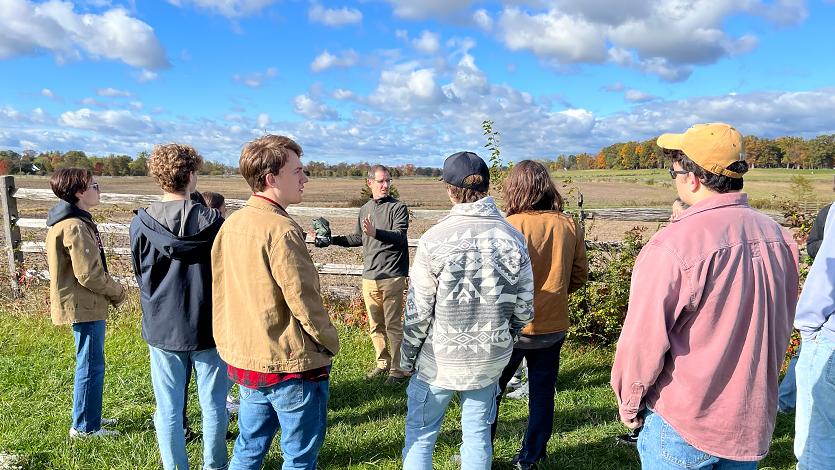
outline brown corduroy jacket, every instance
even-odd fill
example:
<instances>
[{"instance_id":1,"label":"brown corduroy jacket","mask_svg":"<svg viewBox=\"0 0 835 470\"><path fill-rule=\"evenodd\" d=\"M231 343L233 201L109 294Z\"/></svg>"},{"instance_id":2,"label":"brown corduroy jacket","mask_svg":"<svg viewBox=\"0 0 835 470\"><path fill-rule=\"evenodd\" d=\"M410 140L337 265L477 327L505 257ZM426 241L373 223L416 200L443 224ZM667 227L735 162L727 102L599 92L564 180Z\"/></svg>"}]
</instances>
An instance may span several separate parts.
<instances>
[{"instance_id":1,"label":"brown corduroy jacket","mask_svg":"<svg viewBox=\"0 0 835 470\"><path fill-rule=\"evenodd\" d=\"M527 335L538 335L565 331L569 328L568 307L568 294L578 289L587 281L588 269L583 231L570 215L555 211L531 211L508 216L507 220L526 238L533 271L534 283L534 318L521 333Z\"/></svg>"},{"instance_id":2,"label":"brown corduroy jacket","mask_svg":"<svg viewBox=\"0 0 835 470\"><path fill-rule=\"evenodd\" d=\"M100 251L95 235L93 222L83 218L73 217L62 220L49 228L46 238L47 258L50 277L50 312L53 323L57 325L102 320L106 319L109 305L118 305L123 302L126 294L124 287L117 282L105 271L100 255Z\"/></svg>"},{"instance_id":3,"label":"brown corduroy jacket","mask_svg":"<svg viewBox=\"0 0 835 470\"><path fill-rule=\"evenodd\" d=\"M218 233L212 248L213 304L213 333L219 354L227 363L237 368L261 372L280 373L301 372L329 365L339 349L338 335L322 302L319 275L305 244L305 232L280 206L253 195L243 208L233 213L225 222Z\"/></svg>"}]
</instances>

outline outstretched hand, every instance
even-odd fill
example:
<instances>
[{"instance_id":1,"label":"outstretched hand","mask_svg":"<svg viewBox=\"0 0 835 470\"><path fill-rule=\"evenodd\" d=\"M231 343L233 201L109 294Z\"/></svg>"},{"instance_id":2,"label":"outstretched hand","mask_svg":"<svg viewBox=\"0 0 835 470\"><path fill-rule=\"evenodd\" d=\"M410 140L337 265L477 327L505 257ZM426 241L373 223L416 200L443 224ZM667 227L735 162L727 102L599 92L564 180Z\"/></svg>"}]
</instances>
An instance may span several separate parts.
<instances>
[{"instance_id":1,"label":"outstretched hand","mask_svg":"<svg viewBox=\"0 0 835 470\"><path fill-rule=\"evenodd\" d=\"M363 219L362 224L362 229L365 234L370 237L375 237L376 233L376 229L371 219L371 215L369 214Z\"/></svg>"}]
</instances>

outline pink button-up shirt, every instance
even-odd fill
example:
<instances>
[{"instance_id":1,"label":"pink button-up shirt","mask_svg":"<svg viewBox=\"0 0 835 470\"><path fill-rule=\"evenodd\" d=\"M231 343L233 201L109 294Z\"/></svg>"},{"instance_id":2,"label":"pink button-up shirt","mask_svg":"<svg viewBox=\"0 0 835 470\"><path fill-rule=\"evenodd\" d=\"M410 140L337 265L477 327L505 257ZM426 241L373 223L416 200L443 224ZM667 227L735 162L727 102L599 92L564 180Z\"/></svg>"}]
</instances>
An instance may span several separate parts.
<instances>
[{"instance_id":1,"label":"pink button-up shirt","mask_svg":"<svg viewBox=\"0 0 835 470\"><path fill-rule=\"evenodd\" d=\"M775 423L778 375L788 343L798 295L798 247L790 234L771 219L748 206L746 194L735 192L715 196L695 204L670 225L657 233L641 251L633 271L628 312L617 347L611 380L622 418L633 418L642 407L648 407L660 415L692 446L714 456L736 460L758 460L767 454Z\"/></svg>"}]
</instances>

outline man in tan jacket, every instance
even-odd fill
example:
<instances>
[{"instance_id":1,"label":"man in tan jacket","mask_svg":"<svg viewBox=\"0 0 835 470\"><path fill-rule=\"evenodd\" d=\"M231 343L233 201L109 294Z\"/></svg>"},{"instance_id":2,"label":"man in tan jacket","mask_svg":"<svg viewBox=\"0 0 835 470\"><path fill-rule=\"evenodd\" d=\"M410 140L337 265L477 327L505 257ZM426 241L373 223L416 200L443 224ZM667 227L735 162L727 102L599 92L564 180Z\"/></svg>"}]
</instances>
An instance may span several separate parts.
<instances>
[{"instance_id":1,"label":"man in tan jacket","mask_svg":"<svg viewBox=\"0 0 835 470\"><path fill-rule=\"evenodd\" d=\"M321 299L319 276L305 244L305 232L286 212L287 205L301 203L304 185L307 181L300 159L303 150L295 141L283 136L267 135L247 144L242 151L239 163L241 173L254 192L243 208L232 214L220 229L212 249L213 287L213 332L219 354L228 365L230 378L241 386L241 403L238 420L240 433L235 445L229 469L259 469L275 434L280 427L284 469L314 469L326 430L329 375L331 359L339 351L339 339Z\"/></svg>"}]
</instances>

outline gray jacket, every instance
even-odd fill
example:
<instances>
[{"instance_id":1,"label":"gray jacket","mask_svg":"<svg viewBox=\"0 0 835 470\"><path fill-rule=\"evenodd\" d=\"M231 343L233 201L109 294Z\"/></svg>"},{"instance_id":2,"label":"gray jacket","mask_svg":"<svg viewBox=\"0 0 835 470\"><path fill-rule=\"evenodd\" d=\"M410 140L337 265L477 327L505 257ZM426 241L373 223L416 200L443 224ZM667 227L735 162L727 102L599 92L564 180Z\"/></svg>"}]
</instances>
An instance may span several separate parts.
<instances>
[{"instance_id":1,"label":"gray jacket","mask_svg":"<svg viewBox=\"0 0 835 470\"><path fill-rule=\"evenodd\" d=\"M387 279L408 276L409 270L409 258L407 233L409 221L408 209L405 204L392 197L388 196L377 200L371 199L361 207L355 233L350 235L332 237L332 244L337 246L350 247L362 246L364 261L363 278L371 280ZM375 237L369 237L362 231L361 222L370 213L376 232Z\"/></svg>"}]
</instances>

